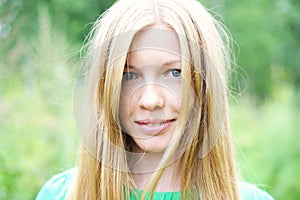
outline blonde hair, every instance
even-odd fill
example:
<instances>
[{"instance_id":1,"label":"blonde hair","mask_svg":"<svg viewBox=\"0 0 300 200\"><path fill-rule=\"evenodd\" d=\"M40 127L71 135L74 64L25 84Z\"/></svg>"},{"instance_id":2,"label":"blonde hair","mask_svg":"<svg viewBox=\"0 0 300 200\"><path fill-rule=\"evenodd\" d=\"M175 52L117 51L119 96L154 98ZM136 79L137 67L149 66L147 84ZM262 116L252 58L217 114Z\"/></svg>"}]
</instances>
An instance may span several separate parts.
<instances>
[{"instance_id":1,"label":"blonde hair","mask_svg":"<svg viewBox=\"0 0 300 200\"><path fill-rule=\"evenodd\" d=\"M200 3L195 0L182 1L178 0L151 0L147 1L133 0L119 0L97 20L88 41L88 54L86 74L86 83L88 91L84 97L85 102L80 118L81 124L80 131L82 143L80 151L77 177L74 184L68 191L67 199L129 199L129 195L134 191L135 184L130 174L129 158L134 155L129 153L131 140L121 129L118 118L118 111L122 81L122 76L130 46L136 34L158 22L166 24L173 28L177 34L180 42L182 57L185 59L182 64L182 73L185 80L186 87L192 86L194 94L185 91L182 107L180 128L165 153L155 172L150 180L146 191L154 192L157 184L165 168L171 161L175 152L180 161L181 177L180 189L182 198L200 199L220 199L233 200L240 199L237 184L231 137L228 109L227 90L227 75L230 64L228 49L228 38L223 28L207 11ZM191 115L188 106L185 102L194 95L195 101L195 107ZM142 198L146 197L144 192Z\"/></svg>"}]
</instances>

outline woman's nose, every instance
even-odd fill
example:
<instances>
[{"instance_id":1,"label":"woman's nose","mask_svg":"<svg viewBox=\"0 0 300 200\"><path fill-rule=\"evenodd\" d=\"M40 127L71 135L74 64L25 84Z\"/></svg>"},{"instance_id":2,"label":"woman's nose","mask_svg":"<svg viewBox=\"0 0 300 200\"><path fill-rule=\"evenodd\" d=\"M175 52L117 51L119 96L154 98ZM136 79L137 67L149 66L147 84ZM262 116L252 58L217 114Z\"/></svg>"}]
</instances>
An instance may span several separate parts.
<instances>
[{"instance_id":1,"label":"woman's nose","mask_svg":"<svg viewBox=\"0 0 300 200\"><path fill-rule=\"evenodd\" d=\"M138 106L142 109L153 111L154 110L158 110L163 108L165 104L163 94L163 89L161 86L153 84L148 84L144 86L141 89L140 97L138 101Z\"/></svg>"}]
</instances>

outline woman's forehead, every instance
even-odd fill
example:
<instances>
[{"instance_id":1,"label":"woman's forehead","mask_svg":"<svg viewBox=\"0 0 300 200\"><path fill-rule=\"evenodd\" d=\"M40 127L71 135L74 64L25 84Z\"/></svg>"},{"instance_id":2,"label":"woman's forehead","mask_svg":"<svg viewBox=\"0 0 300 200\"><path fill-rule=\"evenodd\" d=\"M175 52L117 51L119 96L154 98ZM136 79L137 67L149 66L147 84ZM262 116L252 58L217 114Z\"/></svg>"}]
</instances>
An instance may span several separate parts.
<instances>
[{"instance_id":1,"label":"woman's forehead","mask_svg":"<svg viewBox=\"0 0 300 200\"><path fill-rule=\"evenodd\" d=\"M166 25L161 25L157 26L154 26L146 29L140 32L135 36L133 40L130 48L130 52L133 53L136 51L144 50L148 49L160 51L165 52L172 52L175 54L180 55L180 47L179 40L177 34L173 29Z\"/></svg>"},{"instance_id":2,"label":"woman's forehead","mask_svg":"<svg viewBox=\"0 0 300 200\"><path fill-rule=\"evenodd\" d=\"M177 63L181 63L181 56L176 53L160 49L140 49L142 50L137 50L133 52L132 51L128 57L128 64L132 66L138 67L139 66L145 66L154 64L157 65L162 65L166 66L169 65L173 66L179 64Z\"/></svg>"}]
</instances>

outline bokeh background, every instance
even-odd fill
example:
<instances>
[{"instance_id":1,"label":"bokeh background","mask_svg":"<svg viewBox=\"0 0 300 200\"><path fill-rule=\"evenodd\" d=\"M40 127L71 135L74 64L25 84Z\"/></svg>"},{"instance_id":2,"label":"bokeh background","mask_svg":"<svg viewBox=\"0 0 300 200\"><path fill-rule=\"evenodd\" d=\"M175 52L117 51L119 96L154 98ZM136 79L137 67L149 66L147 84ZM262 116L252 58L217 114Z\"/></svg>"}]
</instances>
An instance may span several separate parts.
<instances>
[{"instance_id":1,"label":"bokeh background","mask_svg":"<svg viewBox=\"0 0 300 200\"><path fill-rule=\"evenodd\" d=\"M37 193L46 180L56 173L74 166L79 141L73 117L72 104L72 94L75 79L81 63L80 49L93 21L114 2L107 0L87 0L83 1L59 0L0 0L0 199L34 199ZM295 0L203 0L202 3L207 6L216 18L222 21L229 30L234 40L233 49L237 58L237 64L234 68L231 81L232 94L231 103L232 124L240 173L242 178L265 189L277 199L286 199L293 200L300 199L300 56L300 0Z\"/></svg>"}]
</instances>

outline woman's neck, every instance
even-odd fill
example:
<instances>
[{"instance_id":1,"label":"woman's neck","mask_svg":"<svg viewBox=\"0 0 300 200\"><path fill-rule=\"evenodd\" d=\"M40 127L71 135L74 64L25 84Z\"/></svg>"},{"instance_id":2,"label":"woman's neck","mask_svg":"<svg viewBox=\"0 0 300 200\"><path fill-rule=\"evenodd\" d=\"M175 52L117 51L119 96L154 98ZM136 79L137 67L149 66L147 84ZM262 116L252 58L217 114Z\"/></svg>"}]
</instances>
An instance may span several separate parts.
<instances>
[{"instance_id":1,"label":"woman's neck","mask_svg":"<svg viewBox=\"0 0 300 200\"><path fill-rule=\"evenodd\" d=\"M133 178L138 189L145 189L145 188L154 172L158 170L157 167L163 155L163 153L140 153L139 156L135 156L134 162L131 162L131 174ZM164 170L164 171L159 181L155 190L155 191L160 192L170 192L179 191L180 189L180 170L176 168L179 166L177 165L178 161L177 162L173 162L168 165Z\"/></svg>"}]
</instances>

